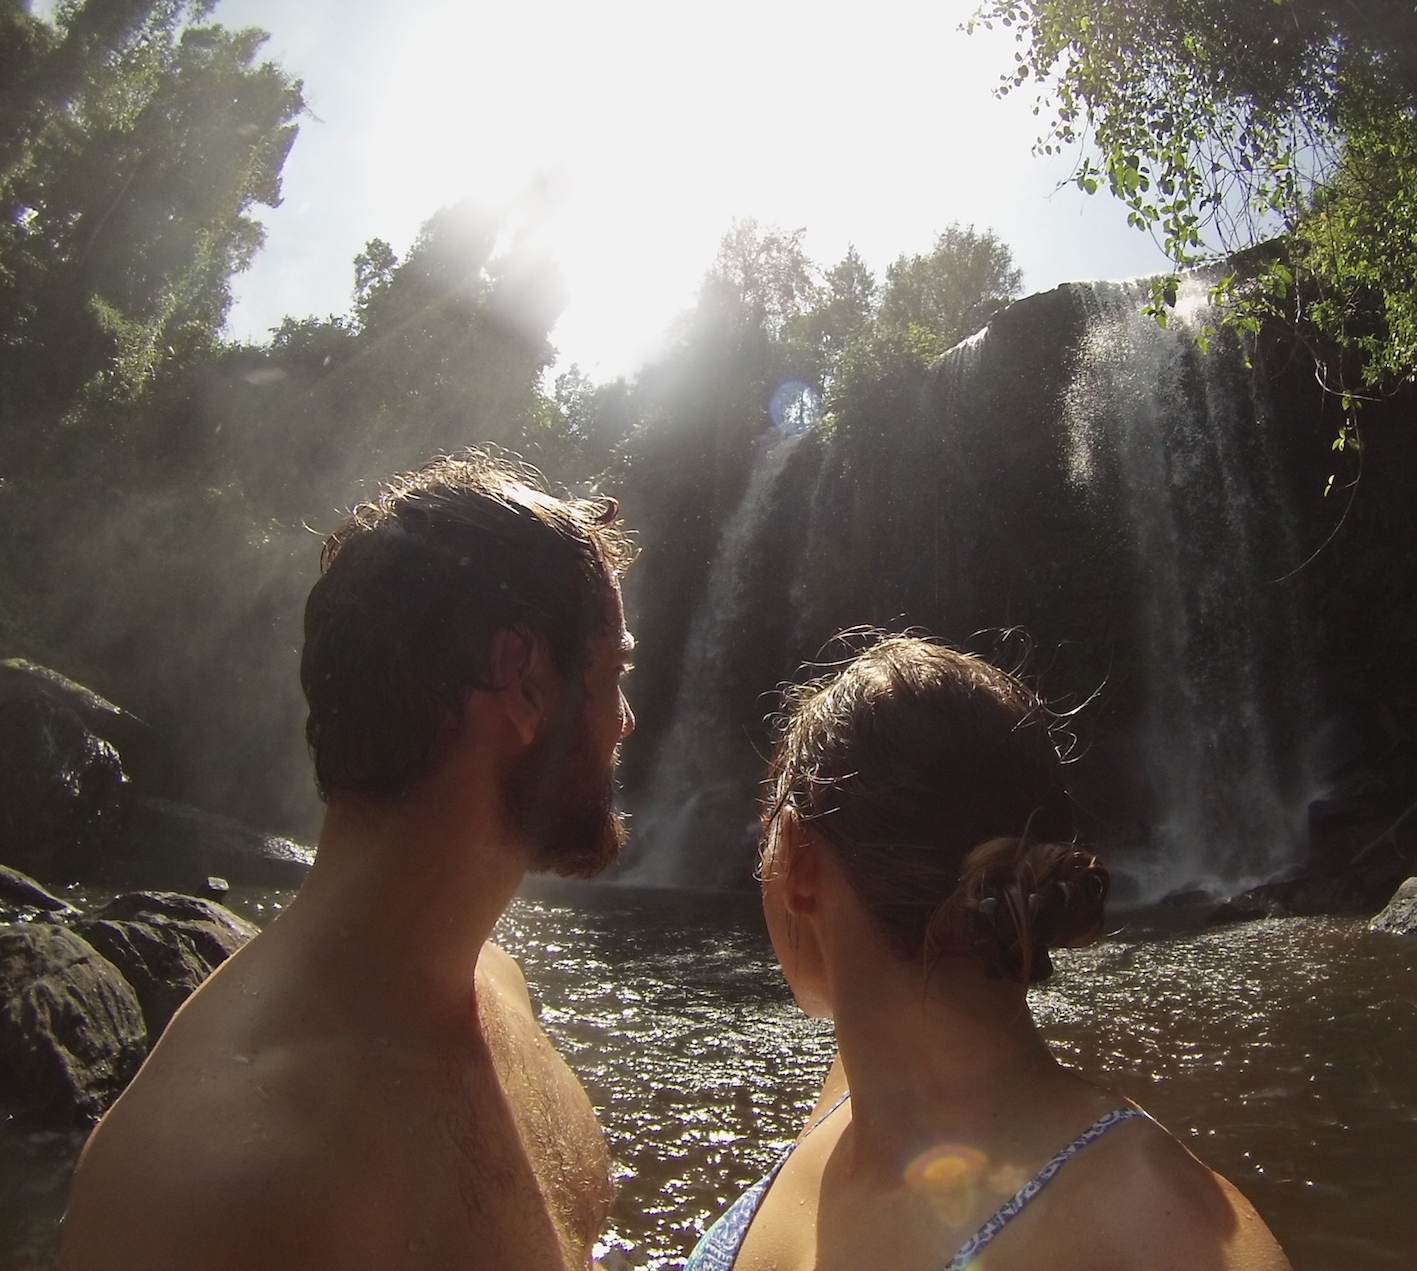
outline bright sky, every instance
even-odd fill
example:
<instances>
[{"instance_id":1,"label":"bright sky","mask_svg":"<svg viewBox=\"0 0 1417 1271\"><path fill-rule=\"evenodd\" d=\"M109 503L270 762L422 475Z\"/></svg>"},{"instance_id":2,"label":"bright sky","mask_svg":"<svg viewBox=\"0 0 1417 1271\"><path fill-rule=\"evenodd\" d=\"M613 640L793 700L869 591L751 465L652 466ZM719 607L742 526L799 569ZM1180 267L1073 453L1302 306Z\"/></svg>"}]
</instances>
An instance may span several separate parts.
<instances>
[{"instance_id":1,"label":"bright sky","mask_svg":"<svg viewBox=\"0 0 1417 1271\"><path fill-rule=\"evenodd\" d=\"M267 52L303 80L311 108L286 168L284 205L263 215L270 233L264 253L238 284L231 333L259 340L284 316L344 312L349 305L354 256L371 237L384 237L402 254L431 213L462 198L525 207L533 191L547 214L541 234L565 274L570 302L553 336L564 364L576 360L598 380L632 371L656 351L672 318L689 305L721 237L736 216L806 231L811 257L830 265L851 241L878 272L899 253L924 251L952 220L994 229L1012 248L1031 292L1070 279L1129 276L1162 268L1163 256L1111 200L1056 188L1070 166L1030 154L1038 127L1028 94L997 101L990 90L1014 58L1011 35L960 32L974 0L875 0L847 5L810 0L516 0L495 5L458 0L221 0L215 17L231 26L257 25L273 33Z\"/></svg>"}]
</instances>

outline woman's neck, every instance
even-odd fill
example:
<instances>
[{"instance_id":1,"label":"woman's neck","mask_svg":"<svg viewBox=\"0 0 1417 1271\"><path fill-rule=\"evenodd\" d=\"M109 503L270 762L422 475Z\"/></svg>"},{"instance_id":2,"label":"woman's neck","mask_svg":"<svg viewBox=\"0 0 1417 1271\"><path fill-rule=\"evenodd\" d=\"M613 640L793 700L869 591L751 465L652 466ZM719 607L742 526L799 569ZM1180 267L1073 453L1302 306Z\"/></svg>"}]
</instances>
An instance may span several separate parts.
<instances>
[{"instance_id":1,"label":"woman's neck","mask_svg":"<svg viewBox=\"0 0 1417 1271\"><path fill-rule=\"evenodd\" d=\"M864 952L860 946L829 959L834 1016L842 1061L852 1095L852 1124L847 1142L854 1172L900 1180L913 1162L948 1148L967 1148L997 1162L1036 1151L1035 1128L1048 1141L1057 1132L1046 1124L1091 1089L1052 1057L1033 1023L1022 986L987 979L978 963L963 959L946 960L926 979L922 969L879 947Z\"/></svg>"}]
</instances>

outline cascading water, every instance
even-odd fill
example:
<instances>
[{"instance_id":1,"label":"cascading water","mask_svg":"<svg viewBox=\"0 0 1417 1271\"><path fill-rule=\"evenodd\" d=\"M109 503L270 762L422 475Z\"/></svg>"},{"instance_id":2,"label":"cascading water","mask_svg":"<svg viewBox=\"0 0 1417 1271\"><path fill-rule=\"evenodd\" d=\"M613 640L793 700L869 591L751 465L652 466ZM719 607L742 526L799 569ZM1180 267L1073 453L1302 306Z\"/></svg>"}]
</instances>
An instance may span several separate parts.
<instances>
[{"instance_id":1,"label":"cascading water","mask_svg":"<svg viewBox=\"0 0 1417 1271\"><path fill-rule=\"evenodd\" d=\"M760 439L744 494L726 526L679 660L672 720L659 735L649 780L636 791L634 882L705 886L745 884L765 733L760 724L778 682L815 657L840 628L918 626L959 644L981 647L975 633L1023 628L1032 638L1041 691L1057 707L1098 695L1077 724L1082 739L1072 774L1088 834L1144 899L1193 886L1234 890L1297 863L1306 800L1314 794L1307 754L1316 694L1294 587L1274 583L1299 561L1285 494L1293 421L1280 433L1263 382L1231 340L1197 344L1204 284L1190 284L1167 330L1144 313L1144 284L1073 284L1020 301L926 372L901 372L855 415L792 437L774 429Z\"/></svg>"},{"instance_id":2,"label":"cascading water","mask_svg":"<svg viewBox=\"0 0 1417 1271\"><path fill-rule=\"evenodd\" d=\"M1196 334L1211 318L1202 281L1186 282L1166 330L1143 311L1144 285L1102 284L1074 288L1089 317L1063 407L1068 479L1093 502L1103 496L1114 476L1135 565L1135 628L1145 672L1137 759L1152 796L1150 854L1138 871L1143 894L1158 895L1179 887L1236 887L1271 877L1298 861L1304 807L1313 790L1302 727L1313 684L1300 626L1274 575L1296 557L1291 518L1276 484L1265 392L1231 341L1199 347Z\"/></svg>"},{"instance_id":3,"label":"cascading water","mask_svg":"<svg viewBox=\"0 0 1417 1271\"><path fill-rule=\"evenodd\" d=\"M692 851L698 823L723 824L715 803L742 802L744 776L739 758L746 741L735 733L732 715L724 710L723 681L732 678L729 662L736 646L752 636L754 591L747 576L761 550L761 540L783 474L807 432L803 427L791 432L774 427L758 439L751 475L740 502L724 528L704 592L693 619L685 649L670 731L661 745L651 781L651 800L633 819L639 858L624 881L646 885L724 885L746 854L755 830L747 815L737 816L744 842L723 844L721 854Z\"/></svg>"}]
</instances>

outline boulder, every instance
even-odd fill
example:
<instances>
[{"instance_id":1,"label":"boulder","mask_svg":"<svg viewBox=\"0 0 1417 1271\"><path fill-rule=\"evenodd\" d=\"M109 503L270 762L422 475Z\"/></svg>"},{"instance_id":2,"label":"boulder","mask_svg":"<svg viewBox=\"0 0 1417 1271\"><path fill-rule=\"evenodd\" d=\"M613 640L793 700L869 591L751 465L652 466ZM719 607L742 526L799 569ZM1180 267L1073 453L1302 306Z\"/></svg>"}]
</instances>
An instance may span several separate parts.
<instances>
[{"instance_id":1,"label":"boulder","mask_svg":"<svg viewBox=\"0 0 1417 1271\"><path fill-rule=\"evenodd\" d=\"M127 800L127 781L116 749L89 731L75 712L44 697L22 696L0 702L0 855L13 865L46 882L69 882L94 875L101 867L102 857L121 827Z\"/></svg>"},{"instance_id":2,"label":"boulder","mask_svg":"<svg viewBox=\"0 0 1417 1271\"><path fill-rule=\"evenodd\" d=\"M1370 930L1402 935L1417 933L1417 877L1406 879L1398 888L1387 905L1371 922Z\"/></svg>"},{"instance_id":3,"label":"boulder","mask_svg":"<svg viewBox=\"0 0 1417 1271\"><path fill-rule=\"evenodd\" d=\"M126 739L144 726L141 720L93 691L52 669L19 657L0 659L0 701L21 697L43 697L76 713L93 732L116 745L123 745Z\"/></svg>"},{"instance_id":4,"label":"boulder","mask_svg":"<svg viewBox=\"0 0 1417 1271\"><path fill-rule=\"evenodd\" d=\"M1262 884L1222 902L1211 914L1209 922L1226 923L1262 918L1347 914L1370 914L1392 890L1401 873L1394 878L1392 861L1382 857L1370 857L1364 861L1356 861L1344 872L1336 873L1313 871Z\"/></svg>"},{"instance_id":5,"label":"boulder","mask_svg":"<svg viewBox=\"0 0 1417 1271\"><path fill-rule=\"evenodd\" d=\"M139 1001L119 971L82 938L61 926L47 924L0 925L0 1101L17 1114L52 1125L73 1125L94 1121L119 1094L136 1071L147 1051L147 1033Z\"/></svg>"},{"instance_id":6,"label":"boulder","mask_svg":"<svg viewBox=\"0 0 1417 1271\"><path fill-rule=\"evenodd\" d=\"M299 887L313 860L313 850L286 838L270 834L231 818L157 797L135 797L130 804L122 838L110 854L105 881L118 887L167 888L189 892L200 892L211 879L269 887Z\"/></svg>"},{"instance_id":7,"label":"boulder","mask_svg":"<svg viewBox=\"0 0 1417 1271\"><path fill-rule=\"evenodd\" d=\"M218 876L210 876L195 890L198 897L219 902L223 900L230 891L230 885L227 880Z\"/></svg>"},{"instance_id":8,"label":"boulder","mask_svg":"<svg viewBox=\"0 0 1417 1271\"><path fill-rule=\"evenodd\" d=\"M164 892L138 892L119 896L89 916L73 923L74 929L117 968L132 987L141 1006L149 1037L155 1040L184 1001L216 967L257 933L257 928L212 900Z\"/></svg>"},{"instance_id":9,"label":"boulder","mask_svg":"<svg viewBox=\"0 0 1417 1271\"><path fill-rule=\"evenodd\" d=\"M79 911L62 899L51 894L33 879L17 870L0 865L0 922L7 923L32 921L43 916L62 918L76 915Z\"/></svg>"}]
</instances>

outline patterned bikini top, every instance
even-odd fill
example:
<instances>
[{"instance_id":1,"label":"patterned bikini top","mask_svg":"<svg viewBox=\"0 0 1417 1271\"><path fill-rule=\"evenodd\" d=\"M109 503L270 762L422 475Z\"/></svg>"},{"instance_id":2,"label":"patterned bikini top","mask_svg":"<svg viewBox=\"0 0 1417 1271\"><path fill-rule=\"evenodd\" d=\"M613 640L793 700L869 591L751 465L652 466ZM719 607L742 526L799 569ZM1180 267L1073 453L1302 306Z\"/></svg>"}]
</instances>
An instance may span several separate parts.
<instances>
[{"instance_id":1,"label":"patterned bikini top","mask_svg":"<svg viewBox=\"0 0 1417 1271\"><path fill-rule=\"evenodd\" d=\"M1070 1158L1120 1123L1146 1114L1136 1107L1128 1106L1106 1113L1053 1156L1017 1193L997 1210L943 1267L941 1271L965 1271L978 1255L1047 1184ZM732 1271L738 1252L766 1192L795 1147L799 1144L849 1098L848 1094L842 1097L794 1143L766 1176L742 1195L703 1235L684 1266L684 1271Z\"/></svg>"}]
</instances>

